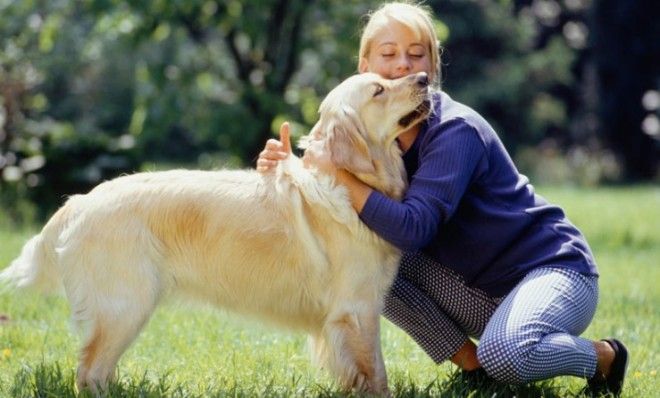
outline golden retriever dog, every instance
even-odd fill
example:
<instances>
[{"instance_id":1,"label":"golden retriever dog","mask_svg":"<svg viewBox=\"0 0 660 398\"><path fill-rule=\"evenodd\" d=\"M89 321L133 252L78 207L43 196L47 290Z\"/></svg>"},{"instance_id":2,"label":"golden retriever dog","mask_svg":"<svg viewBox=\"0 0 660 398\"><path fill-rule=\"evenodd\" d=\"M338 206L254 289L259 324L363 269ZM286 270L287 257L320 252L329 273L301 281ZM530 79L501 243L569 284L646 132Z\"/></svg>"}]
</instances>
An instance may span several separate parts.
<instances>
[{"instance_id":1,"label":"golden retriever dog","mask_svg":"<svg viewBox=\"0 0 660 398\"><path fill-rule=\"evenodd\" d=\"M342 388L384 394L388 392L386 374L379 341L379 317L384 296L395 276L401 252L363 225L350 204L346 189L314 167L304 167L302 160L292 154L267 176L251 170L192 171L186 170L138 173L104 182L85 195L74 195L55 213L40 233L27 242L18 258L0 275L1 280L16 287L62 288L70 304L73 321L83 329L83 343L77 370L78 388L102 389L114 377L116 364L148 320L158 303L167 296L180 295L209 303L228 310L309 334L313 358L335 376ZM328 94L320 106L320 119L302 143L322 143L337 166L347 169L369 185L395 199L400 199L406 187L405 171L395 138L404 129L428 113L428 81L424 72L395 80L386 80L374 74L360 74L348 78Z\"/></svg>"}]
</instances>

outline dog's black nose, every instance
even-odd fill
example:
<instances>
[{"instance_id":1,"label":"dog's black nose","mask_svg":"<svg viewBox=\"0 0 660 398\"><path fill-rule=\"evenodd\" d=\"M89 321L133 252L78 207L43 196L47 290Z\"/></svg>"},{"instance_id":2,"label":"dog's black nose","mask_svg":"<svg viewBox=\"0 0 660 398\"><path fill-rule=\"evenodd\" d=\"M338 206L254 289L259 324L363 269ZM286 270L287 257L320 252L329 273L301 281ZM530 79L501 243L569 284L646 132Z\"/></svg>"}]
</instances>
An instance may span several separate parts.
<instances>
[{"instance_id":1,"label":"dog's black nose","mask_svg":"<svg viewBox=\"0 0 660 398\"><path fill-rule=\"evenodd\" d=\"M417 74L416 81L417 84L422 87L425 87L429 85L429 81L428 76L425 72L421 72Z\"/></svg>"}]
</instances>

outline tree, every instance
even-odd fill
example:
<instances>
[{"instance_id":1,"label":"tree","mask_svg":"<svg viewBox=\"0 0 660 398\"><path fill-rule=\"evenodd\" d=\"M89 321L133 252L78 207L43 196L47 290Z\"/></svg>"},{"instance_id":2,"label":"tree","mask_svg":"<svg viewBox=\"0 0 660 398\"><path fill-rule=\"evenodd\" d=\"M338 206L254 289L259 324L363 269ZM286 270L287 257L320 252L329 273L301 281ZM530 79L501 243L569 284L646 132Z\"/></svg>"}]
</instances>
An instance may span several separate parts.
<instances>
[{"instance_id":1,"label":"tree","mask_svg":"<svg viewBox=\"0 0 660 398\"><path fill-rule=\"evenodd\" d=\"M353 49L343 43L347 40L355 42L355 28L360 15L366 11L370 2L325 0L226 1L222 2L203 1L167 2L150 3L118 0L108 2L88 0L88 8L98 19L122 11L135 21L135 29L129 33L145 72L138 75L138 84L146 84L144 96L138 91L135 119L143 122L132 124L141 137L138 141L144 146L161 149L157 152L175 159L185 144L193 142L209 151L228 151L244 161L253 161L267 139L273 135L273 121L287 116L300 117L309 124L309 104L317 105L319 96L326 92L331 84L351 73ZM154 103L168 101L159 107L176 111L169 114L172 118L189 112L191 107L195 108L194 122L167 120L165 124L151 118ZM170 149L161 147L163 131L169 131L177 145ZM159 55L145 58L141 54L146 46ZM320 71L318 65L325 64L331 67L325 72ZM201 92L191 92L195 85ZM310 81L309 74L314 72L314 80ZM203 108L193 105L202 102ZM192 149L186 153L199 152Z\"/></svg>"},{"instance_id":2,"label":"tree","mask_svg":"<svg viewBox=\"0 0 660 398\"><path fill-rule=\"evenodd\" d=\"M514 154L520 146L533 146L548 137L557 137L567 130L569 122L567 105L561 95L562 91L574 84L574 77L571 70L575 57L574 51L560 38L548 39L539 45L539 30L534 14L528 12L517 14L512 2L489 1L479 2L452 0L442 0L429 2L444 27L439 31L447 33L443 40L443 89L460 101L476 109L492 124L509 149Z\"/></svg>"},{"instance_id":3,"label":"tree","mask_svg":"<svg viewBox=\"0 0 660 398\"><path fill-rule=\"evenodd\" d=\"M299 120L305 128L315 121L319 99L337 82L354 71L355 25L369 3L354 1L203 1L141 2L114 0L9 2L0 15L0 48L0 65L3 106L0 167L5 176L0 182L1 194L8 208L17 207L21 197L38 203L43 216L62 203L64 195L86 191L103 180L124 172L132 172L151 162L212 167L252 161L280 119Z\"/></svg>"}]
</instances>

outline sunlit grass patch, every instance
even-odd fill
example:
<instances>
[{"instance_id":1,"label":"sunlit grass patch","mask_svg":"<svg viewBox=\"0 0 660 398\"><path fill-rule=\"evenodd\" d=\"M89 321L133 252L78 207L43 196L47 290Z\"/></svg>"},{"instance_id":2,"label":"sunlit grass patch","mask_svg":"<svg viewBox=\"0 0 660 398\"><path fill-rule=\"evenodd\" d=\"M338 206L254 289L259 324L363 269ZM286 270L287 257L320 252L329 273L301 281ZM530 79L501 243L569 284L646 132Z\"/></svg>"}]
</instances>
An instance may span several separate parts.
<instances>
[{"instance_id":1,"label":"sunlit grass patch","mask_svg":"<svg viewBox=\"0 0 660 398\"><path fill-rule=\"evenodd\" d=\"M270 396L274 397L343 396L327 373L317 370L309 362L305 335L278 330L207 307L168 303L158 309L135 343L124 355L118 366L117 380L108 390L107 397L233 397ZM646 186L629 188L583 189L542 187L539 192L566 209L569 217L586 235L595 253L600 269L600 302L596 317L583 336L594 339L616 336L627 344L632 355L623 397L655 397L660 388L657 372L659 368L660 292L657 285L660 280L660 235L656 232L660 222L660 189ZM79 338L69 325L69 309L62 296L44 297L30 293L2 292L0 296L0 397L67 397L77 395L74 382ZM552 397L581 396L585 381L578 378L560 377L547 381L518 386L497 385L471 389L461 381L459 373L449 364L436 365L399 329L383 320L382 340L391 391L395 397L461 396L480 397ZM22 244L33 232L0 229L0 267L6 266L19 252Z\"/></svg>"}]
</instances>

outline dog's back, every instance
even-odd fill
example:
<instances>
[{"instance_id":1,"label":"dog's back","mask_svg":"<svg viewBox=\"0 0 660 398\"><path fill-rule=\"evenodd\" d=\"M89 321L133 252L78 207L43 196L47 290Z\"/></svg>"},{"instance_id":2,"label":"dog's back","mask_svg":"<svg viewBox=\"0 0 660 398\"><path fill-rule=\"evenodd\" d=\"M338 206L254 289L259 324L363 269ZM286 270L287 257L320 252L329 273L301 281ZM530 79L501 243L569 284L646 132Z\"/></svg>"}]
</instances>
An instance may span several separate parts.
<instances>
[{"instance_id":1,"label":"dog's back","mask_svg":"<svg viewBox=\"0 0 660 398\"><path fill-rule=\"evenodd\" d=\"M350 297L374 284L375 275L383 275L384 282L375 284L376 289L385 289L395 266L397 253L360 223L341 188L334 188L329 180L321 181L300 166L298 158L293 158L274 175L264 177L253 171L175 171L137 174L118 178L100 185L89 193L72 197L43 230L27 244L24 252L5 273L16 275L20 263L21 286L61 280L74 307L76 321L89 321L94 307L142 299L141 307L152 307L165 295L177 293L244 314L259 316L289 327L311 330L322 327L322 320L339 297Z\"/></svg>"}]
</instances>

